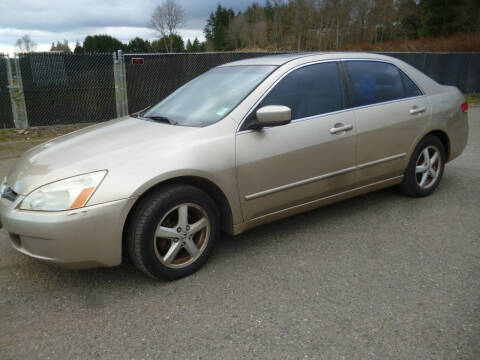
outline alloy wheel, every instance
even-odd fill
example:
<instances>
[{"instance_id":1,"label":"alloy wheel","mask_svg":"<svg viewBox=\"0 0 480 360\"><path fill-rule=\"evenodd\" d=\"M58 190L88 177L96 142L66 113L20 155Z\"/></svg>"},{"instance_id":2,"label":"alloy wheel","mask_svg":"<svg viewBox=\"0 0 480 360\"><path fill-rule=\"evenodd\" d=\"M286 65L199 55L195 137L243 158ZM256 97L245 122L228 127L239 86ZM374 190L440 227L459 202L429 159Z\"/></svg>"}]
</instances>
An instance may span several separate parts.
<instances>
[{"instance_id":1,"label":"alloy wheel","mask_svg":"<svg viewBox=\"0 0 480 360\"><path fill-rule=\"evenodd\" d=\"M183 203L173 208L166 213L160 221L157 227L154 237L154 244L155 254L158 260L165 266L171 268L183 268L195 262L201 255L205 249L210 238L211 224L206 212L202 207L192 203Z\"/></svg>"},{"instance_id":2,"label":"alloy wheel","mask_svg":"<svg viewBox=\"0 0 480 360\"><path fill-rule=\"evenodd\" d=\"M440 152L435 146L431 145L424 149L419 155L417 159L415 170L415 176L418 186L423 189L427 189L432 186L436 182L440 175L441 165L441 157Z\"/></svg>"}]
</instances>

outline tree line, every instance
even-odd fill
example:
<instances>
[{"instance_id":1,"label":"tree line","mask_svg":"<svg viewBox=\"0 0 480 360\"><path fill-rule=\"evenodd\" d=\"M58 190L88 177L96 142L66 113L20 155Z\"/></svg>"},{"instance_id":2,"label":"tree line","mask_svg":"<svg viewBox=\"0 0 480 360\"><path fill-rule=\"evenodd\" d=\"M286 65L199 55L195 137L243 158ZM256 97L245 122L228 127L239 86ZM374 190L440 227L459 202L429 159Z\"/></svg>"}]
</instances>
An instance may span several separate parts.
<instances>
[{"instance_id":1,"label":"tree line","mask_svg":"<svg viewBox=\"0 0 480 360\"><path fill-rule=\"evenodd\" d=\"M156 33L157 39L150 41L136 36L126 44L109 35L91 35L86 37L82 43L77 41L73 53L86 53L111 52L119 50L130 53L228 51L239 49L297 50L326 50L364 48L378 48L375 44L395 43L399 39L417 39L427 37L443 37L458 33L480 33L480 0L265 0L263 4L256 2L251 3L244 12L236 12L219 4L210 15L204 28L205 42L200 42L196 37L193 42L188 40L186 44L176 30L186 24L186 10L174 0L164 0L152 14L148 27ZM33 51L36 44L26 35L17 41L16 46L21 51ZM72 52L67 40L60 42L52 43L51 51Z\"/></svg>"},{"instance_id":2,"label":"tree line","mask_svg":"<svg viewBox=\"0 0 480 360\"><path fill-rule=\"evenodd\" d=\"M207 50L224 51L246 48L253 48L291 50L329 50L347 48L354 44L362 43L373 44L403 38L416 39L429 36L446 36L460 32L480 32L480 0L296 0L266 0L263 5L254 2L243 12L236 12L219 4L215 11L211 13L204 30L207 41Z\"/></svg>"},{"instance_id":3,"label":"tree line","mask_svg":"<svg viewBox=\"0 0 480 360\"><path fill-rule=\"evenodd\" d=\"M137 37L131 40L126 44L111 36L107 35L90 35L85 38L82 44L77 41L74 51L75 54L88 53L111 52L121 50L126 53L156 53L179 52L200 52L204 51L204 45L196 37L192 43L189 39L186 44L180 35L176 34L171 34L156 40L151 41ZM51 51L58 51L71 52L67 40L63 44L59 43L61 47L56 46L52 44Z\"/></svg>"}]
</instances>

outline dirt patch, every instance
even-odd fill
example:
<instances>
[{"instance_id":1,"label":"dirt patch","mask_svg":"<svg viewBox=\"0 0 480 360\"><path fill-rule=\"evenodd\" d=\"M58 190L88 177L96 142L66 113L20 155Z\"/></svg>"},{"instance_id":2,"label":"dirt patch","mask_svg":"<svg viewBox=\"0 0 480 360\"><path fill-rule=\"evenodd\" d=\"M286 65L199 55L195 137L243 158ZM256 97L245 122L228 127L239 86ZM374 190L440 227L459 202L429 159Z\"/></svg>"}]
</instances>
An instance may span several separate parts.
<instances>
[{"instance_id":1,"label":"dirt patch","mask_svg":"<svg viewBox=\"0 0 480 360\"><path fill-rule=\"evenodd\" d=\"M91 125L91 123L87 123L83 124L61 125L50 126L34 127L24 129L0 129L0 159L15 157L20 156L25 151L37 145L57 137Z\"/></svg>"}]
</instances>

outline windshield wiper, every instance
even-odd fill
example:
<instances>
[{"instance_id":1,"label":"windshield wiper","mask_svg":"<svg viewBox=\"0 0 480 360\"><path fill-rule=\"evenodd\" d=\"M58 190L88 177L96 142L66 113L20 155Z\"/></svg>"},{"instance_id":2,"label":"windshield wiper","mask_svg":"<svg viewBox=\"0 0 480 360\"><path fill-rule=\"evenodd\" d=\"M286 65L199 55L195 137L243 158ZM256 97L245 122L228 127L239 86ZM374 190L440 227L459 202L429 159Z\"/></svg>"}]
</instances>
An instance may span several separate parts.
<instances>
[{"instance_id":1,"label":"windshield wiper","mask_svg":"<svg viewBox=\"0 0 480 360\"><path fill-rule=\"evenodd\" d=\"M129 115L132 117L133 117L137 118L142 117L143 114L154 105L149 105L149 106L145 108Z\"/></svg>"},{"instance_id":2,"label":"windshield wiper","mask_svg":"<svg viewBox=\"0 0 480 360\"><path fill-rule=\"evenodd\" d=\"M177 125L177 122L176 122L172 120L167 117L163 116L141 116L146 119L150 119L154 121L160 122L164 122L168 123L172 125Z\"/></svg>"}]
</instances>

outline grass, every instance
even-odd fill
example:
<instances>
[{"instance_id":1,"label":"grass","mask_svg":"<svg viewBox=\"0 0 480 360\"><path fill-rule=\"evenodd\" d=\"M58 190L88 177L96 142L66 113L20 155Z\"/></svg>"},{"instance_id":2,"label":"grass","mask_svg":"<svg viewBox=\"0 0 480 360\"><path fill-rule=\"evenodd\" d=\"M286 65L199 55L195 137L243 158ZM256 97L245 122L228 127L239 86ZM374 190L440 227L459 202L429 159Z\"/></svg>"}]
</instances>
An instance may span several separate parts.
<instances>
[{"instance_id":1,"label":"grass","mask_svg":"<svg viewBox=\"0 0 480 360\"><path fill-rule=\"evenodd\" d=\"M467 102L470 104L480 105L480 93L474 93L466 95Z\"/></svg>"}]
</instances>

